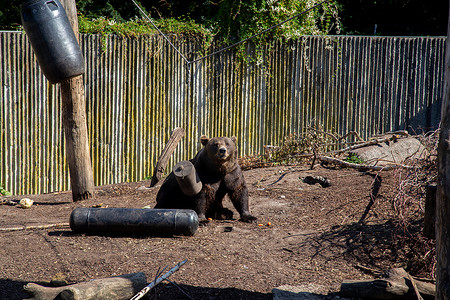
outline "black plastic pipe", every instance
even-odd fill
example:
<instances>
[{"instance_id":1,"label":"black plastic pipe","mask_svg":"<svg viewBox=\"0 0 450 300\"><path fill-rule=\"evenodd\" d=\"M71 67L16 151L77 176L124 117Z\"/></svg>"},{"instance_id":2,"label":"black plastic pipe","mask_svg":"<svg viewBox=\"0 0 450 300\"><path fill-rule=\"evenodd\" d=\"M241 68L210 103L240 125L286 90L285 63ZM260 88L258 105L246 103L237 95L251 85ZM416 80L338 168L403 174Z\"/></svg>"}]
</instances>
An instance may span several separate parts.
<instances>
[{"instance_id":1,"label":"black plastic pipe","mask_svg":"<svg viewBox=\"0 0 450 300\"><path fill-rule=\"evenodd\" d=\"M83 233L93 233L125 235L152 235L157 236L182 235L193 236L199 227L198 217L195 211L187 209L148 209L126 208L77 208L72 211L70 218L70 227L74 232Z\"/></svg>"}]
</instances>

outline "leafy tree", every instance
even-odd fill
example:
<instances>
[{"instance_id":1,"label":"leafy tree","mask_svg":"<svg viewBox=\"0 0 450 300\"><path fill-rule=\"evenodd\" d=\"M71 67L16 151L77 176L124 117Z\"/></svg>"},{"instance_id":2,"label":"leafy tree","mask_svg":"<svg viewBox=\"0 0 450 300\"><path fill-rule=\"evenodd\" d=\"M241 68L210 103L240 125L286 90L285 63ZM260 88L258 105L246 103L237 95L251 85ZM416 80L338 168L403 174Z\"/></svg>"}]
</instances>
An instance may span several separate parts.
<instances>
[{"instance_id":1,"label":"leafy tree","mask_svg":"<svg viewBox=\"0 0 450 300\"><path fill-rule=\"evenodd\" d=\"M246 38L252 35L277 24L297 14L310 8L321 1L313 0L277 0L273 1L259 0L243 0L239 1L223 1L217 9L217 12L214 17L218 24L218 35L233 39L239 39ZM323 3L321 7L296 18L267 33L265 37L278 37L282 36L290 38L310 34L317 34L328 33L333 22L339 27L336 5L327 3Z\"/></svg>"},{"instance_id":2,"label":"leafy tree","mask_svg":"<svg viewBox=\"0 0 450 300\"><path fill-rule=\"evenodd\" d=\"M333 34L394 35L446 35L448 7L448 1L436 0L335 0L333 4L326 3L321 7L308 14L294 19L264 37L276 37L283 36L292 37L305 34L329 33ZM318 0L165 0L141 0L140 3L154 20L175 19L179 22L194 22L209 30L213 34L217 34L231 41L242 39L271 26L319 2ZM102 17L117 22L122 22L126 20L135 20L142 17L138 10L131 1L109 0L75 0L80 14L84 16L85 20L90 20ZM0 29L13 30L20 28L20 4L23 0L0 1ZM337 16L338 9L342 27Z\"/></svg>"},{"instance_id":3,"label":"leafy tree","mask_svg":"<svg viewBox=\"0 0 450 300\"><path fill-rule=\"evenodd\" d=\"M297 14L319 2L319 0L223 0L217 3L211 1L179 0L168 1L163 0L158 2L148 1L141 3L153 19L164 19L173 18L187 22L192 20L206 28L213 34L224 37L229 41L246 38ZM327 33L332 22L337 20L337 9L335 4L323 4L322 7L289 22L265 35L265 37L283 36L288 37L293 37L308 34L314 34ZM121 7L117 0L102 0L98 1L88 0L81 0L77 3L79 12L89 19L99 15L119 22L128 19L132 19L139 14L135 7ZM127 6L133 5L130 1Z\"/></svg>"}]
</instances>

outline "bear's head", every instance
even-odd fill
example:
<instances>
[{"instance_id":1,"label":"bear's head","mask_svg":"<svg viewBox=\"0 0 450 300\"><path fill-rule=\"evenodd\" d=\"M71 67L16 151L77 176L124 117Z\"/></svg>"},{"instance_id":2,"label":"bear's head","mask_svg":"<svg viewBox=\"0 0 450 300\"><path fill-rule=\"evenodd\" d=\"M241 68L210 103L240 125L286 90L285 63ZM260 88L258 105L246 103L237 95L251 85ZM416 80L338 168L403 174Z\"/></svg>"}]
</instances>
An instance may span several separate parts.
<instances>
[{"instance_id":1,"label":"bear's head","mask_svg":"<svg viewBox=\"0 0 450 300\"><path fill-rule=\"evenodd\" d=\"M227 170L224 172L229 172L235 169L237 164L237 156L236 137L230 137L232 138L224 137L219 137L209 138L205 136L201 136L200 140L206 151L208 157L210 161L222 166Z\"/></svg>"}]
</instances>

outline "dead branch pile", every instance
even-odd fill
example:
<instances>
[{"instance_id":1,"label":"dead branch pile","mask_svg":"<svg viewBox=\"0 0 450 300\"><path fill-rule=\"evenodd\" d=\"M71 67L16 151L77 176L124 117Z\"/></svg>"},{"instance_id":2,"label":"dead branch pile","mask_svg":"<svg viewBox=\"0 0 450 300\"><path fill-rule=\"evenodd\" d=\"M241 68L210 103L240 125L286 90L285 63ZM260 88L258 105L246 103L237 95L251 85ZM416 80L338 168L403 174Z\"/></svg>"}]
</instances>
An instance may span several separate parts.
<instances>
[{"instance_id":1,"label":"dead branch pile","mask_svg":"<svg viewBox=\"0 0 450 300\"><path fill-rule=\"evenodd\" d=\"M332 165L347 168L353 168L363 171L386 171L396 169L415 169L418 167L406 164L393 158L380 157L371 161L365 161L354 154L354 150L376 145L392 144L401 139L410 137L407 131L388 132L378 136L372 137L367 140L363 140L357 132L351 131L342 136L332 133L323 130L320 125L307 127L304 133L299 134L295 133L287 135L281 145L277 146L268 145L264 146L265 153L262 155L244 156L239 160L241 167L245 170L261 167L296 164L310 160L312 169L316 163Z\"/></svg>"}]
</instances>

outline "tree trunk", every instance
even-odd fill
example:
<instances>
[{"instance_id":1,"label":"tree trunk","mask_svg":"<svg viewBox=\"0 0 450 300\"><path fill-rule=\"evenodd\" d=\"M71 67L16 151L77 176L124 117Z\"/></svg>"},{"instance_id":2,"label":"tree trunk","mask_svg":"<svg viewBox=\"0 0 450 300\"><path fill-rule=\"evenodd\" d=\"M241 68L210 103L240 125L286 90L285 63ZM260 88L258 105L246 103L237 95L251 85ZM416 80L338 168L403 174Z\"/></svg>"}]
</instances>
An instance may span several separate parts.
<instances>
[{"instance_id":1,"label":"tree trunk","mask_svg":"<svg viewBox=\"0 0 450 300\"><path fill-rule=\"evenodd\" d=\"M441 126L438 150L438 186L436 204L436 247L437 261L436 268L437 290L436 299L450 299L450 148L450 64L450 19L449 17L448 28L448 34L446 42L446 50L444 70L444 87L443 100L441 114Z\"/></svg>"},{"instance_id":2,"label":"tree trunk","mask_svg":"<svg viewBox=\"0 0 450 300\"><path fill-rule=\"evenodd\" d=\"M74 201L88 199L93 196L94 185L90 154L86 121L86 110L83 79L83 75L61 81L62 111L62 115L66 144L66 155L69 167L72 193L72 197ZM75 34L78 40L78 25L76 8L74 0L60 0L65 9Z\"/></svg>"}]
</instances>

